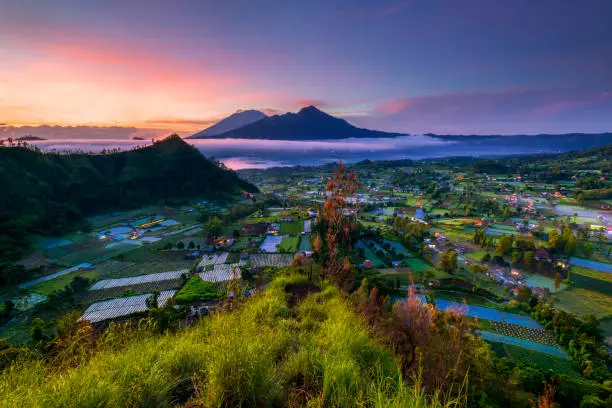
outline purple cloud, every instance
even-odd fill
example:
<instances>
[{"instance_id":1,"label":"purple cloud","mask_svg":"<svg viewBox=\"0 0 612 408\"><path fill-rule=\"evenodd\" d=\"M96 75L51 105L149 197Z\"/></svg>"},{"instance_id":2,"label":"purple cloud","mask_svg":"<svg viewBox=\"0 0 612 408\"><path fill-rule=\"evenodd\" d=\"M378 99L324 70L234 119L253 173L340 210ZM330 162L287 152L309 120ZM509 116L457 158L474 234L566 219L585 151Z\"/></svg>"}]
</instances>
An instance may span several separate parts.
<instances>
[{"instance_id":1,"label":"purple cloud","mask_svg":"<svg viewBox=\"0 0 612 408\"><path fill-rule=\"evenodd\" d=\"M590 91L575 89L537 89L509 88L493 91L447 93L389 100L378 104L370 115L351 118L355 123L362 126L372 126L377 123L382 124L385 130L416 133L427 132L450 133L483 133L487 134L508 133L562 133L574 131L573 126L580 125L583 132L603 132L612 128L612 117L605 124L601 121L589 127L589 116L602 109L612 109L612 99L607 96L610 92Z\"/></svg>"}]
</instances>

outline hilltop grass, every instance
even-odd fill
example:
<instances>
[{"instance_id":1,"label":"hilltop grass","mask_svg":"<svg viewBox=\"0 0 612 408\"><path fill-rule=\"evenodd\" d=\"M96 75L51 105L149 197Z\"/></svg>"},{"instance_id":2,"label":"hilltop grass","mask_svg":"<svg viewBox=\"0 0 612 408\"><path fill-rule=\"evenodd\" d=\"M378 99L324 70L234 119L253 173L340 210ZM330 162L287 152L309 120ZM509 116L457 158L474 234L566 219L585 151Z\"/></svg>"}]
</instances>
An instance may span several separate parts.
<instances>
[{"instance_id":1,"label":"hilltop grass","mask_svg":"<svg viewBox=\"0 0 612 408\"><path fill-rule=\"evenodd\" d=\"M116 342L108 341L76 367L62 369L51 361L36 360L17 363L2 373L0 381L0 401L8 407L173 406L180 405L213 407L230 406L312 406L351 407L360 406L383 407L429 407L456 406L460 403L454 400L441 404L437 395L427 397L419 386L405 382L401 377L398 363L390 351L371 339L366 325L334 287L323 285L320 292L309 296L294 308L288 308L285 287L290 284L307 283L302 275L275 279L266 293L249 300L232 312L220 312L179 333L155 336L137 331L128 342L120 336Z\"/></svg>"}]
</instances>

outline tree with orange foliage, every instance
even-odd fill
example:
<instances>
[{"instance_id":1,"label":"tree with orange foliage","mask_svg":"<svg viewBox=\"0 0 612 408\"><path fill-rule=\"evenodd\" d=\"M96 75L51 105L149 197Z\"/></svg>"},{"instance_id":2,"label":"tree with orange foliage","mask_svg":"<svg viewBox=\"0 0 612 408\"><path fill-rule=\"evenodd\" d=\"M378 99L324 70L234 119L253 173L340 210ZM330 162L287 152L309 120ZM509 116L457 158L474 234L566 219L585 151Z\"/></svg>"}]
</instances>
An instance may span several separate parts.
<instances>
[{"instance_id":1,"label":"tree with orange foliage","mask_svg":"<svg viewBox=\"0 0 612 408\"><path fill-rule=\"evenodd\" d=\"M544 393L538 396L537 403L537 408L551 408L555 407L554 400L555 389L553 384L544 384Z\"/></svg>"},{"instance_id":2,"label":"tree with orange foliage","mask_svg":"<svg viewBox=\"0 0 612 408\"><path fill-rule=\"evenodd\" d=\"M324 237L327 253L322 262L324 276L344 289L350 288L354 282L354 272L347 255L341 255L343 249L350 249L350 233L353 227L353 216L356 210L356 204L351 204L348 199L354 196L359 184L355 172L347 172L343 164L339 163L338 167L334 172L333 178L329 180L326 190L326 200L321 213L321 220L324 224L326 230ZM317 236L314 244L323 237Z\"/></svg>"}]
</instances>

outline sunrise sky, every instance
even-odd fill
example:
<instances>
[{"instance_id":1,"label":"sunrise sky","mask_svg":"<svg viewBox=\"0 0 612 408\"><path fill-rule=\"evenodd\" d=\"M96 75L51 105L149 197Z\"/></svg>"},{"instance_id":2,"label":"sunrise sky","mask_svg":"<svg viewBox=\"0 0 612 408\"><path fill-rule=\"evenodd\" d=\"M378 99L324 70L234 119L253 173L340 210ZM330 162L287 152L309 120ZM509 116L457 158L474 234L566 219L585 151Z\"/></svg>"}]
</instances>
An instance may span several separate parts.
<instances>
[{"instance_id":1,"label":"sunrise sky","mask_svg":"<svg viewBox=\"0 0 612 408\"><path fill-rule=\"evenodd\" d=\"M294 111L309 103L360 126L396 132L478 133L487 134L594 132L612 131L612 0L518 0L310 1L98 0L0 0L0 123L2 127L58 125L53 134L69 137L149 136L174 130L186 136L239 109L261 109L268 113Z\"/></svg>"}]
</instances>

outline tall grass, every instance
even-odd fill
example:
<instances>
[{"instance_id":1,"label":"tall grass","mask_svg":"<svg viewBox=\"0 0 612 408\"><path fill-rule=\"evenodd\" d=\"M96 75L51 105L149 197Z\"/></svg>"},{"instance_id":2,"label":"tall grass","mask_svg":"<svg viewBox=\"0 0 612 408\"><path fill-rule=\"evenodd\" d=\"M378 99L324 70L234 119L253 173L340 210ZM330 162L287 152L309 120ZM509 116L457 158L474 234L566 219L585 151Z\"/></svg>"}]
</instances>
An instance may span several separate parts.
<instances>
[{"instance_id":1,"label":"tall grass","mask_svg":"<svg viewBox=\"0 0 612 408\"><path fill-rule=\"evenodd\" d=\"M249 300L236 310L217 314L175 334L139 336L118 346L111 341L76 367L57 367L50 361L37 360L20 362L7 369L0 377L0 405L10 407L158 407L183 405L213 407L303 406L318 407L436 407L458 405L455 401L440 403L439 398L428 396L416 385L403 380L396 360L389 350L371 340L366 326L334 287L323 285L321 292L311 295L292 309L287 306L285 285L303 281L303 277L290 277L277 278L266 293Z\"/></svg>"}]
</instances>

